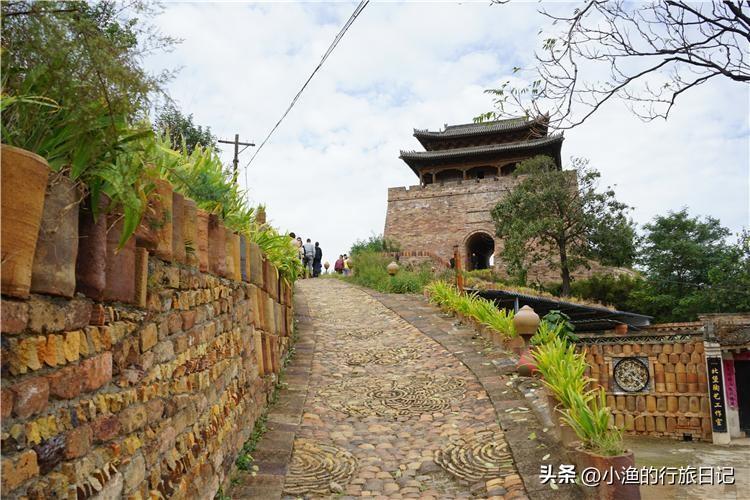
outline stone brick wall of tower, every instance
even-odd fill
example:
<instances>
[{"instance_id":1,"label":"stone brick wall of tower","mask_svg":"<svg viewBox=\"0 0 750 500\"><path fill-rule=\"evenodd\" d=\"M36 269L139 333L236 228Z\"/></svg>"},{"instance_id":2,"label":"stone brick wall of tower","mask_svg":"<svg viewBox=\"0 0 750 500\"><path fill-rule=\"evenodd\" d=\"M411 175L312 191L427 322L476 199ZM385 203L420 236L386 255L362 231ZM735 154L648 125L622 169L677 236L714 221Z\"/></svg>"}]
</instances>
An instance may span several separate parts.
<instances>
[{"instance_id":1,"label":"stone brick wall of tower","mask_svg":"<svg viewBox=\"0 0 750 500\"><path fill-rule=\"evenodd\" d=\"M502 241L495 236L495 230L490 211L518 182L517 178L510 176L495 178L466 180L441 184L429 184L425 186L394 187L388 189L388 200L384 236L397 242L403 252L418 253L432 252L446 262L452 257L454 245L458 245L466 267L466 240L473 234L481 231L494 238L495 244L494 270L502 276L507 274L501 258ZM528 282L548 283L561 281L559 270L543 262L537 262L529 266L527 277ZM605 266L590 260L588 268L580 267L570 274L577 279L584 279L598 273L629 274L627 270ZM430 257L415 256L409 258L407 262L418 263L431 261Z\"/></svg>"},{"instance_id":2,"label":"stone brick wall of tower","mask_svg":"<svg viewBox=\"0 0 750 500\"><path fill-rule=\"evenodd\" d=\"M253 431L253 424L267 404L290 339L292 327L292 290L254 245L248 256L261 265L246 282L223 278L149 257L145 275L136 278L148 289L145 308L96 302L79 295L70 299L32 294L28 300L2 299L2 489L4 498L213 498L232 467L240 449Z\"/></svg>"},{"instance_id":3,"label":"stone brick wall of tower","mask_svg":"<svg viewBox=\"0 0 750 500\"><path fill-rule=\"evenodd\" d=\"M388 204L384 234L385 237L397 241L403 251L431 251L446 260L452 258L454 245L458 245L463 254L466 240L471 234L480 231L494 237L494 226L490 214L491 209L502 199L517 181L511 177L503 177L495 179L469 180L457 182L395 188L388 189ZM495 237L496 255L500 241Z\"/></svg>"}]
</instances>

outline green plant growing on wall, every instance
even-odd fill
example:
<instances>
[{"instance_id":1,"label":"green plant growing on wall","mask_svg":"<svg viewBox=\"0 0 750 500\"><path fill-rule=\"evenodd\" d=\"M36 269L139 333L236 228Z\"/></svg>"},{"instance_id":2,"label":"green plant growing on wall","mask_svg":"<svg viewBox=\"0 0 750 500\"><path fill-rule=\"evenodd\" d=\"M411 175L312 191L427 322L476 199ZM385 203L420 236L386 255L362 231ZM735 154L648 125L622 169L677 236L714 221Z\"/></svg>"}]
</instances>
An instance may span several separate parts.
<instances>
[{"instance_id":1,"label":"green plant growing on wall","mask_svg":"<svg viewBox=\"0 0 750 500\"><path fill-rule=\"evenodd\" d=\"M551 339L548 335L553 334L561 339L568 344L576 342L579 338L573 333L575 328L568 315L558 310L550 310L542 319L540 326L535 334L531 339L531 345L537 345L549 342Z\"/></svg>"}]
</instances>

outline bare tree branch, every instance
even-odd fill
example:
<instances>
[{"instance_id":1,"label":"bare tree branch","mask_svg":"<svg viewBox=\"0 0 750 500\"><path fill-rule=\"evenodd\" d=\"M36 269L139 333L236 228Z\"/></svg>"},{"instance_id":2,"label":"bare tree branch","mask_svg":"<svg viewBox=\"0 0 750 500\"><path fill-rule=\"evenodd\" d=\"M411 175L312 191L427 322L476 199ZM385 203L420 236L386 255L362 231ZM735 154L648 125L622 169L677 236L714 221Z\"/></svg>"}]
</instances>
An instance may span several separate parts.
<instances>
[{"instance_id":1,"label":"bare tree branch","mask_svg":"<svg viewBox=\"0 0 750 500\"><path fill-rule=\"evenodd\" d=\"M555 32L545 36L541 49L535 55L536 67L526 70L516 69L520 74L531 73L531 77L521 84L505 82L497 89L487 90L494 98L495 110L481 115L477 121L522 115L529 116L548 114L550 126L559 130L571 128L581 124L614 97L626 101L631 111L645 121L668 117L678 98L686 92L717 78L745 84L750 83L750 0L726 0L697 3L674 0L655 0L645 3L626 2L622 0L586 0L568 16L541 10L541 14L550 21Z\"/></svg>"}]
</instances>

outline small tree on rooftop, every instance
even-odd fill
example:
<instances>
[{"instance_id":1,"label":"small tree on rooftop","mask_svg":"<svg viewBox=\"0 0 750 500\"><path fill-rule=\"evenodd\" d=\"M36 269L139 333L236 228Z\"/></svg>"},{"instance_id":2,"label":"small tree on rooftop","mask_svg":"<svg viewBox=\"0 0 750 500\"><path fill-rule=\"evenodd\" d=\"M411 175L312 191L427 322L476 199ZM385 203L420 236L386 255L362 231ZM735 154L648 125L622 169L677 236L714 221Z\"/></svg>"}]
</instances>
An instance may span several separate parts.
<instances>
[{"instance_id":1,"label":"small tree on rooftop","mask_svg":"<svg viewBox=\"0 0 750 500\"><path fill-rule=\"evenodd\" d=\"M627 216L628 206L616 200L614 191L609 187L601 192L597 190L600 173L590 167L586 159L572 159L574 170L560 171L552 158L545 156L536 156L520 163L514 175L519 176L519 182L504 199L499 202L491 212L496 228L496 235L504 241L502 257L511 273L524 281L529 264L542 262L559 269L562 282L561 292L564 297L570 294L571 273L579 267L587 265L590 258L615 266L631 266L635 252L633 223Z\"/></svg>"}]
</instances>

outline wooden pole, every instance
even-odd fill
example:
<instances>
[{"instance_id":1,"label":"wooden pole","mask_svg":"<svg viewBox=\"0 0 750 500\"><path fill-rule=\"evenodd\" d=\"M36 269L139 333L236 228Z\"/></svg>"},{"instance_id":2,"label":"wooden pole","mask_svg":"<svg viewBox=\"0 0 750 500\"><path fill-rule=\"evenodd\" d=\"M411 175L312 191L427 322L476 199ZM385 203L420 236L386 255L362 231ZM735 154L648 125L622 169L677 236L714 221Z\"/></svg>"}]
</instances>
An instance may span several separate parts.
<instances>
[{"instance_id":1,"label":"wooden pole","mask_svg":"<svg viewBox=\"0 0 750 500\"><path fill-rule=\"evenodd\" d=\"M461 262L459 249L458 245L454 245L454 268L456 275L456 285L459 291L463 291L464 287Z\"/></svg>"}]
</instances>

